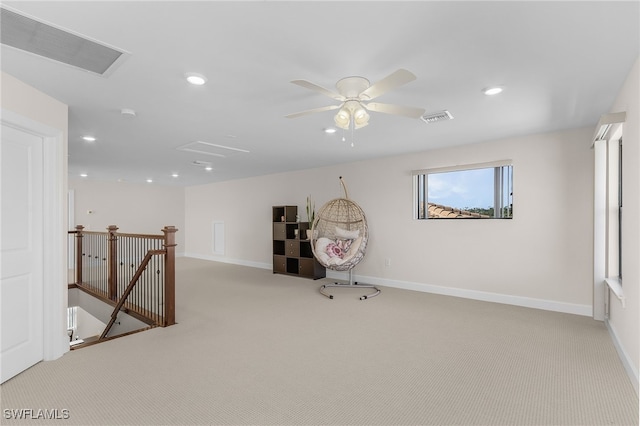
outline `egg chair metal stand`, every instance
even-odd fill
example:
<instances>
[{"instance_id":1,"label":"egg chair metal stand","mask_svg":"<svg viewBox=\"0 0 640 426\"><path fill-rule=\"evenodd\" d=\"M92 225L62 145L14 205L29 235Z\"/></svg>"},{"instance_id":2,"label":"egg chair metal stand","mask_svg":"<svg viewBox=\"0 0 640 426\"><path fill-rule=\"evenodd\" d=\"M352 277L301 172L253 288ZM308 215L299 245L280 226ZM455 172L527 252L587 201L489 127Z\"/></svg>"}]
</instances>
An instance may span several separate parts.
<instances>
[{"instance_id":1,"label":"egg chair metal stand","mask_svg":"<svg viewBox=\"0 0 640 426\"><path fill-rule=\"evenodd\" d=\"M332 300L335 297L327 290L332 288L346 289L370 289L374 292L360 296L360 300L365 300L379 295L381 291L375 285L354 282L352 269L364 258L369 236L367 222L364 212L358 204L349 199L347 189L341 176L340 182L344 191L344 198L336 198L323 205L316 215L311 228L311 246L314 257L326 268L337 271L348 271L348 283L323 284L320 288L320 293Z\"/></svg>"}]
</instances>

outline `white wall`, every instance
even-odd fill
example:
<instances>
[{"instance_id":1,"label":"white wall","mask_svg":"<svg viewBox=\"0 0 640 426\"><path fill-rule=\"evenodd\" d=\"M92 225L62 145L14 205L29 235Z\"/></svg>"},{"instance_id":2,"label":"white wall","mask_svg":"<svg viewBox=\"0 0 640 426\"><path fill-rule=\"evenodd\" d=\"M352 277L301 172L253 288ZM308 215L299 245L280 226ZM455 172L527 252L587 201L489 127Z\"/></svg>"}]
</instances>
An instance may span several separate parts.
<instances>
[{"instance_id":1,"label":"white wall","mask_svg":"<svg viewBox=\"0 0 640 426\"><path fill-rule=\"evenodd\" d=\"M77 178L69 178L69 189L73 191L75 204L74 213L75 224L84 226L85 230L98 231L106 231L107 226L114 225L118 226L118 232L127 233L162 235L162 229L166 226L175 226L178 230L176 237L177 244L176 253L183 253L185 245L184 218L185 207L184 202L184 188L121 182L112 182L94 181Z\"/></svg>"},{"instance_id":2,"label":"white wall","mask_svg":"<svg viewBox=\"0 0 640 426\"><path fill-rule=\"evenodd\" d=\"M110 320L114 307L83 291L76 288L68 289L69 295L69 306L79 306L77 322L78 327L77 334L80 338L85 338L101 335ZM115 336L149 327L147 324L126 313L121 310L117 316L117 320L112 326L107 337Z\"/></svg>"},{"instance_id":3,"label":"white wall","mask_svg":"<svg viewBox=\"0 0 640 426\"><path fill-rule=\"evenodd\" d=\"M100 321L86 311L80 307L78 307L77 312L77 329L74 336L72 336L74 340L87 338L96 336L100 336L106 326L106 324Z\"/></svg>"},{"instance_id":4,"label":"white wall","mask_svg":"<svg viewBox=\"0 0 640 426\"><path fill-rule=\"evenodd\" d=\"M631 363L637 389L640 358L640 205L640 104L639 98L640 88L640 59L635 63L610 112L626 111L627 117L623 127L623 227L622 245L623 267L622 274L624 295L626 299L624 308L616 297L612 296L610 310L609 326L618 342L627 361Z\"/></svg>"},{"instance_id":5,"label":"white wall","mask_svg":"<svg viewBox=\"0 0 640 426\"><path fill-rule=\"evenodd\" d=\"M316 209L330 199L343 196L338 178L344 176L351 197L366 212L370 233L367 255L354 271L361 281L443 293L588 315L592 313L592 208L593 152L588 148L593 129L581 129L559 133L536 135L329 167L186 188L186 255L271 268L271 205L298 204L302 220L306 220L305 201L309 193L316 201ZM417 221L412 219L412 183L411 170L492 161L512 158L514 166L514 220L463 220ZM224 256L213 256L212 249L211 225L213 221L225 221L226 251ZM391 259L391 267L384 267L385 258Z\"/></svg>"}]
</instances>

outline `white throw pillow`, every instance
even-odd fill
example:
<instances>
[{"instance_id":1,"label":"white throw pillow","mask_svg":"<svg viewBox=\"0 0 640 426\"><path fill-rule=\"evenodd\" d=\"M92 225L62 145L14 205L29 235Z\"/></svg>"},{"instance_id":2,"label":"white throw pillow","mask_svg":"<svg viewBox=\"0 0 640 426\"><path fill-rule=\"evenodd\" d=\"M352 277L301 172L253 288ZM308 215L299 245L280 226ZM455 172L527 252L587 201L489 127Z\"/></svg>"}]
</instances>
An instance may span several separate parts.
<instances>
[{"instance_id":1,"label":"white throw pillow","mask_svg":"<svg viewBox=\"0 0 640 426\"><path fill-rule=\"evenodd\" d=\"M358 238L361 230L357 229L352 231L343 229L337 226L336 227L336 237L342 239L349 239L354 240Z\"/></svg>"}]
</instances>

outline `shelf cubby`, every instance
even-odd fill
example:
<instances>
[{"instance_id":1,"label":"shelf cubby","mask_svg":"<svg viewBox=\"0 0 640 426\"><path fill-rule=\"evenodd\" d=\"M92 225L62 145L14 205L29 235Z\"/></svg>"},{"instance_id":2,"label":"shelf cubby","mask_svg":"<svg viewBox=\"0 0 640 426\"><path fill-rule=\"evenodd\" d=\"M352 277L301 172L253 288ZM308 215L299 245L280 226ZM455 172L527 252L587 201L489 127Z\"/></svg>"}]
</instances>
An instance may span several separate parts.
<instances>
[{"instance_id":1,"label":"shelf cubby","mask_svg":"<svg viewBox=\"0 0 640 426\"><path fill-rule=\"evenodd\" d=\"M315 279L326 277L326 269L314 258L311 246L311 241L306 239L306 230L310 229L311 223L296 221L298 213L297 206L273 206L272 211L273 255L273 272Z\"/></svg>"}]
</instances>

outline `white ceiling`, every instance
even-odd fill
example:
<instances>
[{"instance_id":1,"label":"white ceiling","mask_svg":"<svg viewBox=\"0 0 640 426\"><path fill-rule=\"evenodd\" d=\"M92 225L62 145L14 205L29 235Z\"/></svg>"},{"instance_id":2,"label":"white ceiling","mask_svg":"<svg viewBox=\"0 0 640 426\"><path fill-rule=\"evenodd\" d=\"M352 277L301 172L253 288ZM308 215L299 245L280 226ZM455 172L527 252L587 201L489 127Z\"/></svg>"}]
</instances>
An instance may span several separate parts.
<instances>
[{"instance_id":1,"label":"white ceiling","mask_svg":"<svg viewBox=\"0 0 640 426\"><path fill-rule=\"evenodd\" d=\"M639 2L532 2L399 2L315 2L111 1L107 2L49 1L40 2L7 1L2 4L18 12L130 53L128 59L106 78L2 45L2 70L69 105L69 176L87 173L90 179L142 182L149 178L162 185L193 185L308 168L523 135L596 125L601 114L607 112L639 53ZM333 125L334 110L288 120L286 114L337 103L326 96L289 83L302 78L334 91L338 79L359 74L374 83L400 68L413 72L418 79L382 96L375 101L424 108L427 112L450 111L455 120L428 124L420 120L372 112L369 126L358 130L327 135L322 130ZM199 141L248 150L224 158L175 149ZM183 78L188 71L207 75L208 83L202 87L190 86ZM487 98L480 90L491 85L505 86L503 94ZM136 110L136 119L121 116L122 107ZM192 161L211 162L214 170L209 173ZM93 134L98 140L90 144L81 140L84 134Z\"/></svg>"}]
</instances>

